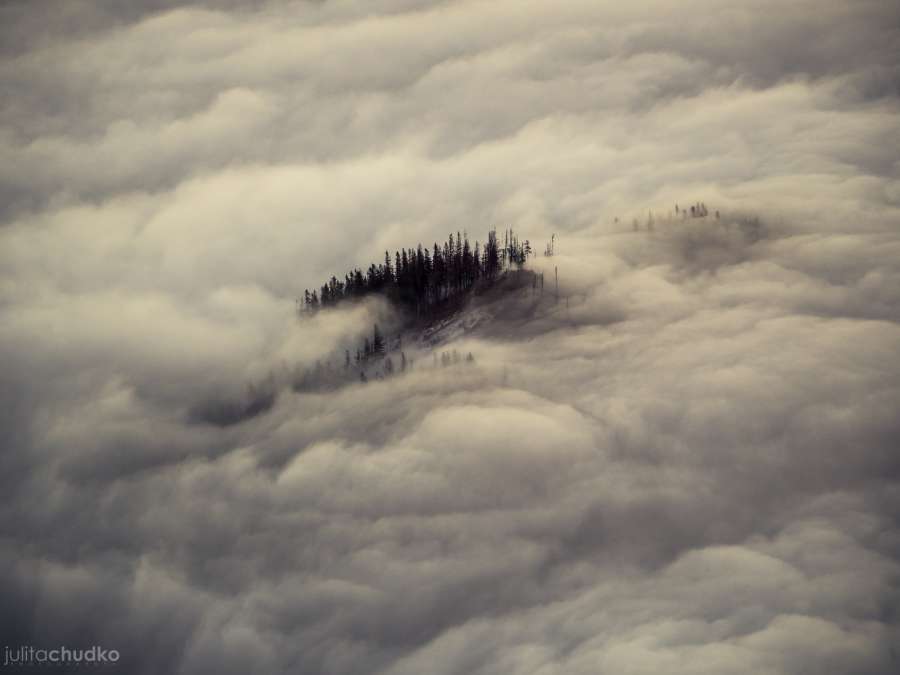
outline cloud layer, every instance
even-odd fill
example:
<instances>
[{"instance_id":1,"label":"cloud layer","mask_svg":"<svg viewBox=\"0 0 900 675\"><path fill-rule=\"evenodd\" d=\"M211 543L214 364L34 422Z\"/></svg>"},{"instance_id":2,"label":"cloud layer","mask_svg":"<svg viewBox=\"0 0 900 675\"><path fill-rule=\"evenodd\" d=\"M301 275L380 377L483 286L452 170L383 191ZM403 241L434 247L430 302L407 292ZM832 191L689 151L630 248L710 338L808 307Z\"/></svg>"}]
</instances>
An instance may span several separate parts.
<instances>
[{"instance_id":1,"label":"cloud layer","mask_svg":"<svg viewBox=\"0 0 900 675\"><path fill-rule=\"evenodd\" d=\"M400 673L890 673L897 669L900 482L900 163L900 11L886 2L647 2L278 2L176 3L6 3L0 12L0 264L0 594L4 645L102 645L122 652L121 672ZM303 289L399 247L510 225L538 246L557 234L558 255L533 261L546 280L543 297L526 287L480 298L467 310L472 329L438 347L475 355L475 364L435 368L428 345L409 346L411 373L336 389L291 387L300 373L341 358L375 322L394 332L401 318L377 300L296 321L293 302ZM710 207L707 219L682 218L681 209L700 200Z\"/></svg>"}]
</instances>

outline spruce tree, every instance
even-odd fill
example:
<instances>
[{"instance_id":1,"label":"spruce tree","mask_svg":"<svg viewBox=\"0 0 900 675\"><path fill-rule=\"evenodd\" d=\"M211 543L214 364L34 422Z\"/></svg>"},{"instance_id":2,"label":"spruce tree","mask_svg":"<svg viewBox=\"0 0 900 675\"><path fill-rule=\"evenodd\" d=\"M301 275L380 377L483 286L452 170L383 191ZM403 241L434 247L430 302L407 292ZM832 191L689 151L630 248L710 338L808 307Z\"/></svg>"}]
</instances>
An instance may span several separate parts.
<instances>
[{"instance_id":1,"label":"spruce tree","mask_svg":"<svg viewBox=\"0 0 900 675\"><path fill-rule=\"evenodd\" d=\"M375 355L379 355L384 353L385 347L384 337L380 331L378 325L374 323L373 330L372 353Z\"/></svg>"}]
</instances>

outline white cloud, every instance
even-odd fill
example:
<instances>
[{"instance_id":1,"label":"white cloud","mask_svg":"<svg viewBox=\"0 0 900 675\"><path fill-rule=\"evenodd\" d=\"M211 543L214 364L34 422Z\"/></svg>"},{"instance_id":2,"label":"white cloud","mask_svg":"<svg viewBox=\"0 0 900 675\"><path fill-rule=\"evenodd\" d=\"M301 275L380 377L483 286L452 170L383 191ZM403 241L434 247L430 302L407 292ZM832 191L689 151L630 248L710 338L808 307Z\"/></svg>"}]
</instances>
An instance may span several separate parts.
<instances>
[{"instance_id":1,"label":"white cloud","mask_svg":"<svg viewBox=\"0 0 900 675\"><path fill-rule=\"evenodd\" d=\"M745 5L707 0L634 4L586 2L235 2L224 3L75 3L62 14L5 6L0 57L0 219L0 443L2 626L12 645L87 641L121 649L128 672L508 673L893 672L897 634L897 458L900 344L900 182L895 9L877 1ZM396 250L461 231L481 240L490 226L513 227L539 251L554 233L559 255L531 263L546 276L543 297L528 287L479 297L469 312L475 328L439 348L474 354L476 363L435 369L429 348L406 341L410 373L364 385L292 387L304 371L338 368L376 321L393 337L403 319L376 299L296 321L293 300L305 289ZM700 220L673 213L698 201L722 213Z\"/></svg>"}]
</instances>

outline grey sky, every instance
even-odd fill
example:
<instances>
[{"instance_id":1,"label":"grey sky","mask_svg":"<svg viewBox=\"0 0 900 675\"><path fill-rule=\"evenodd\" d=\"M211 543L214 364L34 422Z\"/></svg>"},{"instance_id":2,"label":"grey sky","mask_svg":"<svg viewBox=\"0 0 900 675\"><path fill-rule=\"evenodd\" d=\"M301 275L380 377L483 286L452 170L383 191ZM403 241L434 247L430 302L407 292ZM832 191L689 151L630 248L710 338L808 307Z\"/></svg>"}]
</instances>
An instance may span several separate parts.
<instances>
[{"instance_id":1,"label":"grey sky","mask_svg":"<svg viewBox=\"0 0 900 675\"><path fill-rule=\"evenodd\" d=\"M867 673L896 673L898 659L900 326L900 8L882 1L480 2L73 2L5 2L0 9L0 536L0 638L4 645L98 644L119 649L128 673ZM521 296L477 309L495 318L447 347L476 354L477 367L434 371L423 350L411 375L336 391L299 394L284 386L294 370L337 357L377 320L391 330L397 316L377 301L296 321L292 304L303 289L395 250L463 231L480 240L491 226L513 227L539 249L556 232L560 255L533 263L550 274L558 265L564 303L533 314ZM192 412L221 400L238 400L260 382L278 391L271 410L237 425L206 425ZM667 221L675 208L701 200L723 218Z\"/></svg>"}]
</instances>

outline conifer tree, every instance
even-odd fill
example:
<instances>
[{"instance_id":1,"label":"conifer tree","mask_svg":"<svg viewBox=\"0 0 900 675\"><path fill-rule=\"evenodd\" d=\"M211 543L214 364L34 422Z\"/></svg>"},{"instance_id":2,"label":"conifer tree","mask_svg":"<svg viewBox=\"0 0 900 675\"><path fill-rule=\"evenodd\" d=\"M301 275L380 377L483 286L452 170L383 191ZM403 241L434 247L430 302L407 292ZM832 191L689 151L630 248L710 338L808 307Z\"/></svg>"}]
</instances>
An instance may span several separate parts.
<instances>
[{"instance_id":1,"label":"conifer tree","mask_svg":"<svg viewBox=\"0 0 900 675\"><path fill-rule=\"evenodd\" d=\"M496 235L496 230L492 230L488 235L488 240L485 249L485 275L489 280L493 280L500 270L500 253L498 246Z\"/></svg>"},{"instance_id":2,"label":"conifer tree","mask_svg":"<svg viewBox=\"0 0 900 675\"><path fill-rule=\"evenodd\" d=\"M378 325L374 323L373 330L372 351L373 355L380 355L384 353L385 347L384 337L380 331Z\"/></svg>"},{"instance_id":3,"label":"conifer tree","mask_svg":"<svg viewBox=\"0 0 900 675\"><path fill-rule=\"evenodd\" d=\"M391 261L389 252L385 250L384 277L384 282L387 284L392 284L394 281L394 275L393 271L391 267Z\"/></svg>"}]
</instances>

